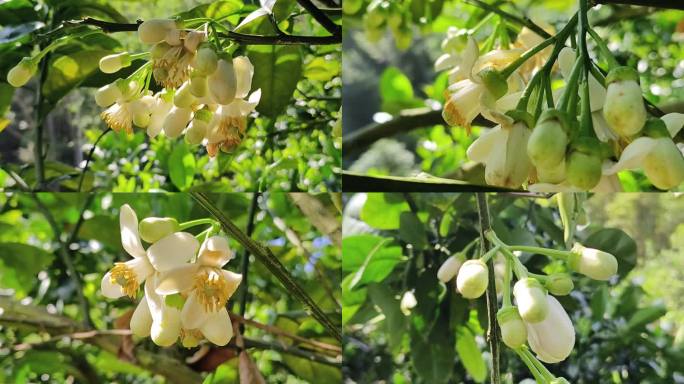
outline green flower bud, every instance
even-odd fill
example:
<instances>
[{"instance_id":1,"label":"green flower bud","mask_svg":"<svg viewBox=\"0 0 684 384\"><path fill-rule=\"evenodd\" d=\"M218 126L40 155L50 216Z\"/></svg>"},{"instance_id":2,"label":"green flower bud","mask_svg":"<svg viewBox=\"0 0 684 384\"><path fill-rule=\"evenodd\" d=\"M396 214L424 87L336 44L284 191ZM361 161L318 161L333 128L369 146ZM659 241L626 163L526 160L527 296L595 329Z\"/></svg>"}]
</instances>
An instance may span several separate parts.
<instances>
[{"instance_id":1,"label":"green flower bud","mask_svg":"<svg viewBox=\"0 0 684 384\"><path fill-rule=\"evenodd\" d=\"M10 69L7 75L7 82L14 87L18 88L26 84L36 72L37 66L30 57L24 57L17 65Z\"/></svg>"},{"instance_id":2,"label":"green flower bud","mask_svg":"<svg viewBox=\"0 0 684 384\"><path fill-rule=\"evenodd\" d=\"M99 67L102 72L109 74L117 72L122 68L130 66L131 62L131 57L128 52L124 52L118 54L108 55L101 58L99 62Z\"/></svg>"},{"instance_id":3,"label":"green flower bud","mask_svg":"<svg viewBox=\"0 0 684 384\"><path fill-rule=\"evenodd\" d=\"M527 153L535 167L539 169L552 169L558 166L565 158L568 142L566 119L562 112L551 109L543 112L531 134L527 146Z\"/></svg>"},{"instance_id":4,"label":"green flower bud","mask_svg":"<svg viewBox=\"0 0 684 384\"><path fill-rule=\"evenodd\" d=\"M499 71L491 67L488 67L481 70L478 75L487 89L494 98L496 101L503 96L508 92L508 86L507 81Z\"/></svg>"},{"instance_id":5,"label":"green flower bud","mask_svg":"<svg viewBox=\"0 0 684 384\"><path fill-rule=\"evenodd\" d=\"M488 280L488 269L485 263L478 259L466 261L461 267L457 276L457 289L465 298L474 299L483 295L487 288Z\"/></svg>"},{"instance_id":6,"label":"green flower bud","mask_svg":"<svg viewBox=\"0 0 684 384\"><path fill-rule=\"evenodd\" d=\"M176 92L173 99L174 105L180 108L189 108L195 103L196 99L191 92L191 86L189 82L185 82Z\"/></svg>"},{"instance_id":7,"label":"green flower bud","mask_svg":"<svg viewBox=\"0 0 684 384\"><path fill-rule=\"evenodd\" d=\"M539 281L533 278L524 278L515 283L513 291L520 315L527 323L537 323L543 321L546 317L548 313L548 307L546 297L547 295Z\"/></svg>"},{"instance_id":8,"label":"green flower bud","mask_svg":"<svg viewBox=\"0 0 684 384\"><path fill-rule=\"evenodd\" d=\"M393 32L395 40L395 44L398 50L403 51L407 50L411 46L413 39L412 33L411 29L406 26L402 26L394 28Z\"/></svg>"},{"instance_id":9,"label":"green flower bud","mask_svg":"<svg viewBox=\"0 0 684 384\"><path fill-rule=\"evenodd\" d=\"M647 115L642 96L641 88L638 83L638 74L634 69L627 67L617 67L610 71L606 79L608 85L605 103L603 107L603 114L606 121L612 130L621 136L628 137L636 134L643 128Z\"/></svg>"},{"instance_id":10,"label":"green flower bud","mask_svg":"<svg viewBox=\"0 0 684 384\"><path fill-rule=\"evenodd\" d=\"M513 349L516 349L524 345L527 340L527 330L525 324L516 307L507 307L499 310L497 314L497 320L501 329L502 340L507 346Z\"/></svg>"},{"instance_id":11,"label":"green flower bud","mask_svg":"<svg viewBox=\"0 0 684 384\"><path fill-rule=\"evenodd\" d=\"M190 93L194 96L198 98L204 97L208 91L208 82L206 77L199 74L193 74L190 78Z\"/></svg>"},{"instance_id":12,"label":"green flower bud","mask_svg":"<svg viewBox=\"0 0 684 384\"><path fill-rule=\"evenodd\" d=\"M198 51L195 57L193 66L198 73L207 76L212 74L216 69L218 65L218 57L214 49L207 45L202 45Z\"/></svg>"},{"instance_id":13,"label":"green flower bud","mask_svg":"<svg viewBox=\"0 0 684 384\"><path fill-rule=\"evenodd\" d=\"M464 262L465 257L461 254L456 254L449 257L440 267L437 273L438 279L444 283L446 283L455 278Z\"/></svg>"},{"instance_id":14,"label":"green flower bud","mask_svg":"<svg viewBox=\"0 0 684 384\"><path fill-rule=\"evenodd\" d=\"M589 137L581 137L571 144L573 149L567 161L566 175L567 179L570 184L583 190L591 190L599 183L602 176L602 160L600 156L600 145L597 139Z\"/></svg>"},{"instance_id":15,"label":"green flower bud","mask_svg":"<svg viewBox=\"0 0 684 384\"><path fill-rule=\"evenodd\" d=\"M549 276L545 284L545 288L552 294L558 296L562 296L567 295L573 290L574 286L573 282L570 276L566 274L562 273L557 273Z\"/></svg>"},{"instance_id":16,"label":"green flower bud","mask_svg":"<svg viewBox=\"0 0 684 384\"><path fill-rule=\"evenodd\" d=\"M140 237L146 242L151 244L156 242L166 236L179 231L179 225L175 218L166 218L150 217L142 220L139 225L139 229Z\"/></svg>"},{"instance_id":17,"label":"green flower bud","mask_svg":"<svg viewBox=\"0 0 684 384\"><path fill-rule=\"evenodd\" d=\"M584 275L596 280L608 280L617 273L618 267L618 263L616 259L612 254L596 249L585 247L577 242L571 250L567 260L569 268Z\"/></svg>"}]
</instances>

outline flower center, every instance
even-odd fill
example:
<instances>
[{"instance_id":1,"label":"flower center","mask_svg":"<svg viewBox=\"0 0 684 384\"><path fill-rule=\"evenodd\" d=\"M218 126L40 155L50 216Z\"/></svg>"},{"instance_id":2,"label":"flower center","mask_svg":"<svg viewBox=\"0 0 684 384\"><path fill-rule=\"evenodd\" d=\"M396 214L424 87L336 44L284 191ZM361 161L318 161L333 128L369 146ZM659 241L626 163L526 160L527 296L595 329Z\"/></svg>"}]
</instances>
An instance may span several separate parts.
<instances>
[{"instance_id":1,"label":"flower center","mask_svg":"<svg viewBox=\"0 0 684 384\"><path fill-rule=\"evenodd\" d=\"M112 268L110 280L112 283L120 286L124 294L134 299L139 287L139 283L136 276L135 272L124 263L115 263L115 266Z\"/></svg>"},{"instance_id":2,"label":"flower center","mask_svg":"<svg viewBox=\"0 0 684 384\"><path fill-rule=\"evenodd\" d=\"M206 312L210 312L217 311L225 305L230 293L228 283L221 272L221 270L217 268L205 268L195 276L194 286L195 292L197 298L203 306Z\"/></svg>"},{"instance_id":3,"label":"flower center","mask_svg":"<svg viewBox=\"0 0 684 384\"><path fill-rule=\"evenodd\" d=\"M202 338L203 340L203 335L199 329L189 329L181 328L180 333L180 337L182 345L187 348L191 348L197 346Z\"/></svg>"},{"instance_id":4,"label":"flower center","mask_svg":"<svg viewBox=\"0 0 684 384\"><path fill-rule=\"evenodd\" d=\"M122 104L116 103L100 114L105 123L116 132L123 130L128 134L132 134L132 128L133 116L126 103Z\"/></svg>"}]
</instances>

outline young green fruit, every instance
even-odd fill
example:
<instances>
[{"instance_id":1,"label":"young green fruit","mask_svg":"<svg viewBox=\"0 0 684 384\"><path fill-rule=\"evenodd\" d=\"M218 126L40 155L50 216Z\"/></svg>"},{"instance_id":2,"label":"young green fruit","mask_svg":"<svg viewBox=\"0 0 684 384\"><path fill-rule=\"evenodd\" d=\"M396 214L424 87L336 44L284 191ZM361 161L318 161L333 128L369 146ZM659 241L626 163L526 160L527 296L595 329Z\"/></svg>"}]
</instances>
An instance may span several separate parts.
<instances>
[{"instance_id":1,"label":"young green fruit","mask_svg":"<svg viewBox=\"0 0 684 384\"><path fill-rule=\"evenodd\" d=\"M546 317L548 313L548 307L546 299L547 295L539 281L533 278L523 278L514 285L513 291L520 315L527 323L537 323L543 321Z\"/></svg>"},{"instance_id":2,"label":"young green fruit","mask_svg":"<svg viewBox=\"0 0 684 384\"><path fill-rule=\"evenodd\" d=\"M577 242L571 250L567 260L569 268L584 275L596 280L608 280L617 273L618 267L617 259L612 254L596 249L585 247Z\"/></svg>"},{"instance_id":3,"label":"young green fruit","mask_svg":"<svg viewBox=\"0 0 684 384\"><path fill-rule=\"evenodd\" d=\"M602 160L600 156L600 144L597 139L590 137L580 137L571 144L573 148L568 158L566 166L566 176L567 180L570 184L583 190L590 190L596 186L600 182L602 175Z\"/></svg>"},{"instance_id":4,"label":"young green fruit","mask_svg":"<svg viewBox=\"0 0 684 384\"><path fill-rule=\"evenodd\" d=\"M461 267L457 276L457 289L465 298L474 299L483 295L487 288L488 278L488 269L485 263L478 259L466 261Z\"/></svg>"}]
</instances>

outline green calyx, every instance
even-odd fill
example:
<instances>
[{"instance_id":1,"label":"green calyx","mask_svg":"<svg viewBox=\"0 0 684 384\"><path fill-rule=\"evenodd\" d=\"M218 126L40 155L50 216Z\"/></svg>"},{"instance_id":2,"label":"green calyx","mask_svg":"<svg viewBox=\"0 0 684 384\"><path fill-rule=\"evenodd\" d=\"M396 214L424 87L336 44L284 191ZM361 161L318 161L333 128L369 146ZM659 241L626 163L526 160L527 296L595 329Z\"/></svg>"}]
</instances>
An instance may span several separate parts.
<instances>
[{"instance_id":1,"label":"green calyx","mask_svg":"<svg viewBox=\"0 0 684 384\"><path fill-rule=\"evenodd\" d=\"M579 243L575 243L568 256L566 261L569 268L574 271L578 271L583 250L586 248Z\"/></svg>"},{"instance_id":2,"label":"green calyx","mask_svg":"<svg viewBox=\"0 0 684 384\"><path fill-rule=\"evenodd\" d=\"M581 136L572 141L570 145L572 151L574 151L594 156L600 156L602 152L601 145L600 141L596 138L588 136Z\"/></svg>"},{"instance_id":3,"label":"green calyx","mask_svg":"<svg viewBox=\"0 0 684 384\"><path fill-rule=\"evenodd\" d=\"M638 72L633 68L624 66L622 66L611 69L606 78L606 87L612 83L620 81L633 81L638 82L639 80Z\"/></svg>"},{"instance_id":4,"label":"green calyx","mask_svg":"<svg viewBox=\"0 0 684 384\"><path fill-rule=\"evenodd\" d=\"M521 122L525 123L528 128L534 128L534 117L529 113L527 111L515 109L516 110L510 110L506 112L506 115L510 117L514 120L514 123Z\"/></svg>"},{"instance_id":5,"label":"green calyx","mask_svg":"<svg viewBox=\"0 0 684 384\"><path fill-rule=\"evenodd\" d=\"M567 115L562 111L555 109L546 109L541 113L537 122L538 125L545 122L550 121L558 121L563 129L567 134L569 125Z\"/></svg>"},{"instance_id":6,"label":"green calyx","mask_svg":"<svg viewBox=\"0 0 684 384\"><path fill-rule=\"evenodd\" d=\"M478 73L478 75L487 89L494 97L495 101L506 94L508 90L508 86L506 78L498 70L491 68L485 68Z\"/></svg>"},{"instance_id":7,"label":"green calyx","mask_svg":"<svg viewBox=\"0 0 684 384\"><path fill-rule=\"evenodd\" d=\"M574 289L574 284L570 276L566 274L562 273L557 273L555 274L549 275L545 283L545 286L550 293L557 296L562 296L567 295Z\"/></svg>"},{"instance_id":8,"label":"green calyx","mask_svg":"<svg viewBox=\"0 0 684 384\"><path fill-rule=\"evenodd\" d=\"M669 132L666 125L665 125L664 121L658 118L649 118L646 122L642 130L644 135L645 136L653 138L660 138L665 137L669 138L670 136Z\"/></svg>"},{"instance_id":9,"label":"green calyx","mask_svg":"<svg viewBox=\"0 0 684 384\"><path fill-rule=\"evenodd\" d=\"M518 311L518 308L514 306L509 306L507 307L502 307L497 313L497 321L501 324L505 323L512 320L518 320L523 321Z\"/></svg>"},{"instance_id":10,"label":"green calyx","mask_svg":"<svg viewBox=\"0 0 684 384\"><path fill-rule=\"evenodd\" d=\"M544 287L543 286L538 279L530 277L522 279L520 279L518 283L525 286L529 288L536 288L541 290L544 291Z\"/></svg>"}]
</instances>

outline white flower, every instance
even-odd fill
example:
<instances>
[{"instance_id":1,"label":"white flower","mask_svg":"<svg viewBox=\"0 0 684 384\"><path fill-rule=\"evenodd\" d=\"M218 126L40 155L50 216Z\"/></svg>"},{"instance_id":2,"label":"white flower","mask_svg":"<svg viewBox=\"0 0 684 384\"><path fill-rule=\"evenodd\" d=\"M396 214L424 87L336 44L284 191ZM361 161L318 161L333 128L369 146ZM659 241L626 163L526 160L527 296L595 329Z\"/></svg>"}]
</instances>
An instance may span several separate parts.
<instances>
[{"instance_id":1,"label":"white flower","mask_svg":"<svg viewBox=\"0 0 684 384\"><path fill-rule=\"evenodd\" d=\"M143 248L138 229L138 219L132 208L126 204L120 208L120 229L122 246L133 259L123 263L116 263L110 271L106 273L101 282L101 291L104 296L115 299L125 295L135 298L140 285L156 271L167 271L169 263L186 262L195 254L199 245L197 240L191 234L183 232L176 232L166 236L151 246L147 251Z\"/></svg>"},{"instance_id":2,"label":"white flower","mask_svg":"<svg viewBox=\"0 0 684 384\"><path fill-rule=\"evenodd\" d=\"M152 57L153 73L155 80L166 88L176 88L188 80L189 76L190 66L194 59L197 47L202 41L206 40L206 32L194 31L188 32L171 29L166 33L165 40L159 43L153 48Z\"/></svg>"},{"instance_id":3,"label":"white flower","mask_svg":"<svg viewBox=\"0 0 684 384\"><path fill-rule=\"evenodd\" d=\"M575 334L572 322L562 306L552 295L546 295L548 314L543 321L536 323L526 323L528 335L528 342L530 347L537 355L540 360L547 363L556 363L565 360L570 354L574 348Z\"/></svg>"},{"instance_id":4,"label":"white flower","mask_svg":"<svg viewBox=\"0 0 684 384\"><path fill-rule=\"evenodd\" d=\"M409 316L413 308L417 305L417 301L414 294L413 290L405 292L400 302L400 309L405 316Z\"/></svg>"},{"instance_id":5,"label":"white flower","mask_svg":"<svg viewBox=\"0 0 684 384\"><path fill-rule=\"evenodd\" d=\"M172 93L169 92L164 89L153 96L146 96L142 99L148 104L150 111L150 122L146 130L148 136L152 138L157 136L162 131L166 117L173 106L171 102Z\"/></svg>"},{"instance_id":6,"label":"white flower","mask_svg":"<svg viewBox=\"0 0 684 384\"><path fill-rule=\"evenodd\" d=\"M225 307L226 302L233 294L242 280L242 275L221 269L233 256L226 239L218 236L214 236L205 240L201 247L198 258L196 263L188 264L178 263L170 270L160 276L160 281L156 289L157 293L163 295L182 293L188 296L181 312L181 319L183 328L189 331L198 330L211 342L218 345L226 345L232 336L232 329L229 317Z\"/></svg>"}]
</instances>

